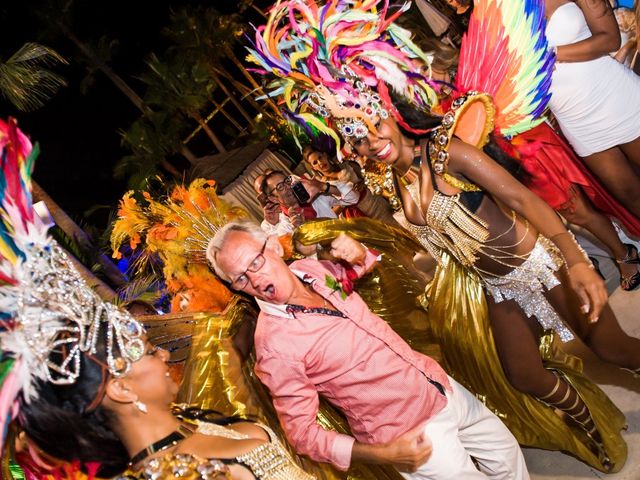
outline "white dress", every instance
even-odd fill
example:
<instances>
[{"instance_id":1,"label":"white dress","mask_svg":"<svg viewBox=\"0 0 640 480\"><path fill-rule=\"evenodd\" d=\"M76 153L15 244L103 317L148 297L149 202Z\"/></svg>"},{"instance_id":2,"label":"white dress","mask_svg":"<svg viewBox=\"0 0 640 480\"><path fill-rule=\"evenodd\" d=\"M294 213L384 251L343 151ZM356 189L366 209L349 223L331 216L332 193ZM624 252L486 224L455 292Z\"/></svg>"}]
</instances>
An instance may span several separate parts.
<instances>
[{"instance_id":1,"label":"white dress","mask_svg":"<svg viewBox=\"0 0 640 480\"><path fill-rule=\"evenodd\" d=\"M552 78L550 108L557 119L564 134L578 155L584 157L633 140L640 137L640 77L632 71L609 56L609 54L593 60L584 62L568 62L557 63ZM574 43L592 36L581 9L572 1L558 7L549 20L545 30L550 46L560 46Z\"/></svg>"}]
</instances>

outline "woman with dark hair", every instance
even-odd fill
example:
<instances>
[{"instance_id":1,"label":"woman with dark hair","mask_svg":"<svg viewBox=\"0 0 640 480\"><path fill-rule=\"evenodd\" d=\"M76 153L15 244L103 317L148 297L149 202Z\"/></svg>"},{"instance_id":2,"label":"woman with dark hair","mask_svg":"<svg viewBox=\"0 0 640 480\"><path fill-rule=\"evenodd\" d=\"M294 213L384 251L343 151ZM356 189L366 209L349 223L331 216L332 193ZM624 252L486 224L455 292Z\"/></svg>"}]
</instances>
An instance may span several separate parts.
<instances>
[{"instance_id":1,"label":"woman with dark hair","mask_svg":"<svg viewBox=\"0 0 640 480\"><path fill-rule=\"evenodd\" d=\"M341 215L346 218L361 216L377 219L391 225L399 226L393 216L393 209L386 199L369 191L364 182L360 165L357 162L346 160L339 164L335 158L331 156L325 151L308 146L303 151L303 159L321 181L333 184L342 183L352 183L354 191L358 192L359 200L355 205L345 207Z\"/></svg>"},{"instance_id":2,"label":"woman with dark hair","mask_svg":"<svg viewBox=\"0 0 640 480\"><path fill-rule=\"evenodd\" d=\"M179 388L170 376L167 365L168 353L147 343L142 357L131 364L130 372L115 379L109 373L104 352L81 356L79 378L71 385L59 386L48 383L38 384L39 399L21 405L20 424L30 444L43 453L43 457L70 462L79 460L83 464L99 463L98 476L112 476L128 470L135 477L143 472L156 471L160 472L177 459L165 455L188 454L192 464L220 472L229 471L233 479L270 479L286 473L297 479L315 478L305 473L296 466L269 428L243 419L205 416L199 409L191 409L185 413L177 411L178 416L170 409ZM103 343L98 342L98 351L105 349Z\"/></svg>"},{"instance_id":3,"label":"woman with dark hair","mask_svg":"<svg viewBox=\"0 0 640 480\"><path fill-rule=\"evenodd\" d=\"M501 3L491 2L475 6L476 21L503 21L505 29L476 23L474 32L504 36L500 38L471 38L483 47L463 49L461 64L457 86L463 92L441 118L430 111L437 94L422 75L427 57L411 42L409 33L391 23L399 13L391 14L376 2L358 7L340 0L320 9L295 1L278 4L265 28L259 29L251 58L261 65L279 65L273 73L283 78L289 108L315 122L302 108L309 106L330 123L358 154L392 166L408 227L441 265L426 295L432 328L441 344L448 370L497 411L522 444L569 451L602 471L619 471L626 458L626 446L619 433L624 424L623 416L598 388L585 379L574 361L560 351L555 340L568 341L578 334L603 360L640 372L640 341L623 333L608 303L605 286L578 245L550 207L516 180L510 171L515 164L498 145L497 136L532 128L544 108L552 60L540 33L541 3L510 2L508 12L501 11ZM483 83L492 96L474 91L472 82ZM348 8L348 18L357 28L338 24ZM514 16L523 16L517 26L505 22ZM564 414L567 424L557 420L556 409ZM261 33L280 40L276 43L264 38ZM520 75L538 69L539 75ZM536 94L521 95L517 88Z\"/></svg>"},{"instance_id":4,"label":"woman with dark hair","mask_svg":"<svg viewBox=\"0 0 640 480\"><path fill-rule=\"evenodd\" d=\"M8 422L21 431L18 442L23 448L17 458L27 470L47 474L60 462L79 462L98 476L113 476L129 468L133 476L144 478L171 478L171 470L189 471L201 479L233 478L238 479L316 478L299 469L268 427L245 421L210 422L205 419L183 420L173 414L170 407L178 388L170 376L167 365L168 353L152 346L146 339L144 328L131 314L103 301L84 281L60 246L47 235L48 225L34 213L30 192L31 144L13 123L0 122L0 144L4 182L0 187L0 254L2 313L0 328L0 414L3 436ZM0 446L4 458L13 456L14 441L11 437ZM2 478L12 479L10 471L2 471Z\"/></svg>"}]
</instances>

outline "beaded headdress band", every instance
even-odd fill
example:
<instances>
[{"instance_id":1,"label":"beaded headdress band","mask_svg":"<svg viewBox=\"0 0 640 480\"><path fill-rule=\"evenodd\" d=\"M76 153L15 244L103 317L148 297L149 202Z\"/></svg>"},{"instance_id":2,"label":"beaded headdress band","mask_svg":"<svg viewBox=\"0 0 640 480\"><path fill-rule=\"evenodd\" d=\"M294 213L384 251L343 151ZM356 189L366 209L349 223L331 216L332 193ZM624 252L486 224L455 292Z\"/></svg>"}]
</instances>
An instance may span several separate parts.
<instances>
[{"instance_id":1,"label":"beaded headdress band","mask_svg":"<svg viewBox=\"0 0 640 480\"><path fill-rule=\"evenodd\" d=\"M391 102L390 89L419 107L428 108L437 102L437 95L425 73L429 69L430 57L411 41L411 33L392 22L410 6L407 2L395 13L389 13L388 0L330 0L320 7L314 0L291 0L277 2L270 12L268 22L257 28L255 38L247 60L260 66L253 71L276 77L271 84L270 97L282 97L288 117L300 125L312 136L318 131L332 136L339 146L339 140L329 124L332 120L345 138L366 136L364 129L375 131L371 118L389 113L403 126L411 130Z\"/></svg>"},{"instance_id":2,"label":"beaded headdress band","mask_svg":"<svg viewBox=\"0 0 640 480\"><path fill-rule=\"evenodd\" d=\"M380 96L361 81L354 78L353 73L349 71L348 67L343 67L343 71L346 75L345 80L352 88L347 95L340 93L331 93L326 87L320 86L307 98L307 104L318 114L327 119L331 119L340 134L346 140L365 138L369 131L376 131L373 120L377 117L381 119L388 119L389 113L383 106Z\"/></svg>"},{"instance_id":3,"label":"beaded headdress band","mask_svg":"<svg viewBox=\"0 0 640 480\"><path fill-rule=\"evenodd\" d=\"M0 417L3 423L11 420L17 413L20 397L28 402L38 395L37 384L40 380L62 386L74 383L80 374L82 355L96 354L98 341L106 339L105 349L107 368L111 375L120 376L128 372L133 362L141 358L144 352L144 328L130 314L101 299L84 281L65 252L47 233L49 225L38 216L32 204L30 189L32 168L37 151L11 118L8 123L0 121L0 167L3 171L0 186L0 366Z\"/></svg>"}]
</instances>

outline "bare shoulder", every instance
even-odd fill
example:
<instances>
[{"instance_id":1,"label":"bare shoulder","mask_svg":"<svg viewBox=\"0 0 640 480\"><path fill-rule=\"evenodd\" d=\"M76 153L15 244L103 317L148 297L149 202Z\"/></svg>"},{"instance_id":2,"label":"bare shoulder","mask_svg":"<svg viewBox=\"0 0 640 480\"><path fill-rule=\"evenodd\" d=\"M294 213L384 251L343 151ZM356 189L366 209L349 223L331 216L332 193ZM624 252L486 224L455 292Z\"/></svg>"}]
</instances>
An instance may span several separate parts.
<instances>
[{"instance_id":1,"label":"bare shoulder","mask_svg":"<svg viewBox=\"0 0 640 480\"><path fill-rule=\"evenodd\" d=\"M454 136L451 140L448 151L449 155L449 169L450 173L464 173L470 165L476 166L481 163L491 159L481 150L455 137Z\"/></svg>"},{"instance_id":2,"label":"bare shoulder","mask_svg":"<svg viewBox=\"0 0 640 480\"><path fill-rule=\"evenodd\" d=\"M227 426L231 429L248 436L251 438L261 440L266 442L270 441L269 435L265 429L258 424L251 422L240 422Z\"/></svg>"},{"instance_id":3,"label":"bare shoulder","mask_svg":"<svg viewBox=\"0 0 640 480\"><path fill-rule=\"evenodd\" d=\"M227 427L231 429L247 436L249 438L229 438L225 436L212 435L208 435L201 433L196 433L179 444L175 453L189 453L204 458L214 458L231 459L247 453L264 444L269 442L268 434L260 426L247 422L243 422Z\"/></svg>"}]
</instances>

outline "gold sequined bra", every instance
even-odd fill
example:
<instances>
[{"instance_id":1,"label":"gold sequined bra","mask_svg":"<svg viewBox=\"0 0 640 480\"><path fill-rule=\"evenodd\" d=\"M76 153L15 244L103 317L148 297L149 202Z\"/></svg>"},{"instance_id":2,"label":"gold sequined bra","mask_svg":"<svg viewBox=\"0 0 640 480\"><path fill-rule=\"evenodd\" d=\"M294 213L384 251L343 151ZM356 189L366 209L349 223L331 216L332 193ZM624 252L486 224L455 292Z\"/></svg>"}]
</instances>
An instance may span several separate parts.
<instances>
[{"instance_id":1,"label":"gold sequined bra","mask_svg":"<svg viewBox=\"0 0 640 480\"><path fill-rule=\"evenodd\" d=\"M480 188L473 184L462 181L447 173L449 155L447 150L453 133L453 123L446 121L450 111L444 118L442 126L434 131L428 144L428 161L424 153L425 142L415 148L414 166L420 167L424 161L429 169L433 187L433 196L425 212L422 208L419 180L409 184L400 178L399 185L404 185L425 220L426 225L416 225L409 222L405 225L436 260L441 260L443 251L452 256L462 265L473 270L483 278L494 278L495 274L478 268L476 263L481 253L500 264L511 267L517 266L526 256L516 255L511 250L526 238L526 232L513 245L497 245L494 241L503 236L516 226L516 214L512 211L512 224L508 229L495 237L491 238L487 222L464 205L463 196L480 195L480 203L484 194ZM452 195L446 195L438 190L435 175L462 192ZM479 202L474 209L479 208Z\"/></svg>"},{"instance_id":2,"label":"gold sequined bra","mask_svg":"<svg viewBox=\"0 0 640 480\"><path fill-rule=\"evenodd\" d=\"M488 226L486 222L473 213L462 204L459 194L449 196L441 193L435 187L433 197L424 215L426 226L416 225L409 222L408 228L436 259L441 258L443 250L452 255L464 266L472 267L478 258L478 254L482 249L489 236ZM418 187L418 181L405 186L411 197L422 212Z\"/></svg>"}]
</instances>

